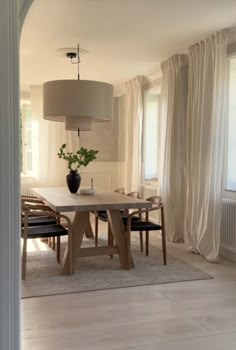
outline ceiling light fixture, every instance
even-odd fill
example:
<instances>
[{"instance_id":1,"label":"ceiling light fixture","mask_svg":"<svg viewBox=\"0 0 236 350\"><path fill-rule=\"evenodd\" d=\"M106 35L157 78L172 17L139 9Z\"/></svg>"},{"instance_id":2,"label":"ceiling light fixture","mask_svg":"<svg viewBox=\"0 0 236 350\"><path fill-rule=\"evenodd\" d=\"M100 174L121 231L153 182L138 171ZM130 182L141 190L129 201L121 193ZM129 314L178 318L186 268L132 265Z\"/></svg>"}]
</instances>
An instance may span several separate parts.
<instances>
[{"instance_id":1,"label":"ceiling light fixture","mask_svg":"<svg viewBox=\"0 0 236 350\"><path fill-rule=\"evenodd\" d=\"M65 122L65 126L66 130L78 131L78 136L80 131L92 130L92 122L103 122L113 120L113 86L107 83L96 81L84 80L80 80L79 66L80 60L80 49L78 44L77 51L66 52L66 56L71 59L72 64L78 64L78 80L61 80L49 81L43 84L43 113L44 119L54 121ZM77 58L76 63L72 60Z\"/></svg>"}]
</instances>

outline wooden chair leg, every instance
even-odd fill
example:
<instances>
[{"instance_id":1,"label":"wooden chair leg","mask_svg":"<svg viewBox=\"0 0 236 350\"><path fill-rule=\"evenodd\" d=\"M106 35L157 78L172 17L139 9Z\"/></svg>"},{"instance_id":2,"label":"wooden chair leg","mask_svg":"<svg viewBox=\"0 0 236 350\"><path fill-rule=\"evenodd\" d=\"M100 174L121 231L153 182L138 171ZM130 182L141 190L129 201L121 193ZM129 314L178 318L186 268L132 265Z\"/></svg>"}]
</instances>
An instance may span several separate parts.
<instances>
[{"instance_id":1,"label":"wooden chair leg","mask_svg":"<svg viewBox=\"0 0 236 350\"><path fill-rule=\"evenodd\" d=\"M167 265L167 257L166 242L166 235L165 230L166 229L162 230L162 243L163 257L163 261L164 265Z\"/></svg>"},{"instance_id":2,"label":"wooden chair leg","mask_svg":"<svg viewBox=\"0 0 236 350\"><path fill-rule=\"evenodd\" d=\"M143 251L143 232L141 231L139 232L140 240L140 249L142 253Z\"/></svg>"},{"instance_id":3,"label":"wooden chair leg","mask_svg":"<svg viewBox=\"0 0 236 350\"><path fill-rule=\"evenodd\" d=\"M129 228L127 231L127 250L128 266L128 271L131 267L131 234Z\"/></svg>"},{"instance_id":4,"label":"wooden chair leg","mask_svg":"<svg viewBox=\"0 0 236 350\"><path fill-rule=\"evenodd\" d=\"M56 244L55 237L49 237L48 240L48 246L54 250L56 249Z\"/></svg>"},{"instance_id":5,"label":"wooden chair leg","mask_svg":"<svg viewBox=\"0 0 236 350\"><path fill-rule=\"evenodd\" d=\"M57 262L60 263L60 236L57 236L56 241L56 246L57 258Z\"/></svg>"},{"instance_id":6,"label":"wooden chair leg","mask_svg":"<svg viewBox=\"0 0 236 350\"><path fill-rule=\"evenodd\" d=\"M108 245L109 247L111 244L111 238L110 231L109 222L108 225L108 229L107 233Z\"/></svg>"},{"instance_id":7,"label":"wooden chair leg","mask_svg":"<svg viewBox=\"0 0 236 350\"><path fill-rule=\"evenodd\" d=\"M113 236L110 225L108 222L108 245L112 247L114 244ZM111 258L113 258L113 255L110 255Z\"/></svg>"},{"instance_id":8,"label":"wooden chair leg","mask_svg":"<svg viewBox=\"0 0 236 350\"><path fill-rule=\"evenodd\" d=\"M164 210L162 206L161 210L161 214L162 230L162 242L163 258L163 262L165 266L167 263L167 259L166 242L166 238L165 225Z\"/></svg>"},{"instance_id":9,"label":"wooden chair leg","mask_svg":"<svg viewBox=\"0 0 236 350\"><path fill-rule=\"evenodd\" d=\"M22 280L25 280L26 274L26 270L27 254L27 239L24 239L23 245L22 258L22 264L21 268L22 276Z\"/></svg>"},{"instance_id":10,"label":"wooden chair leg","mask_svg":"<svg viewBox=\"0 0 236 350\"><path fill-rule=\"evenodd\" d=\"M52 249L55 250L56 248L56 241L54 236L52 239Z\"/></svg>"},{"instance_id":11,"label":"wooden chair leg","mask_svg":"<svg viewBox=\"0 0 236 350\"><path fill-rule=\"evenodd\" d=\"M95 214L95 247L99 246L98 245L98 218Z\"/></svg>"},{"instance_id":12,"label":"wooden chair leg","mask_svg":"<svg viewBox=\"0 0 236 350\"><path fill-rule=\"evenodd\" d=\"M146 256L149 256L149 231L146 231Z\"/></svg>"}]
</instances>

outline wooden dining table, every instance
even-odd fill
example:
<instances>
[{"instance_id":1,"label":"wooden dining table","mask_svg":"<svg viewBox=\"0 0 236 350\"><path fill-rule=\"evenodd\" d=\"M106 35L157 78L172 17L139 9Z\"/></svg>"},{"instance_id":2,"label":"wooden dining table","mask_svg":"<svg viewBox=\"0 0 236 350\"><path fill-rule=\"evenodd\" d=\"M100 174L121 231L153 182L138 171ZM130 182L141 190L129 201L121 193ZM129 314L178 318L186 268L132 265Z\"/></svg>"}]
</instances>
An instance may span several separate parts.
<instances>
[{"instance_id":1,"label":"wooden dining table","mask_svg":"<svg viewBox=\"0 0 236 350\"><path fill-rule=\"evenodd\" d=\"M75 212L74 218L72 224L72 241L71 248L67 244L62 262L62 274L70 274L69 263L69 249L71 249L72 263L72 269L71 273L73 273L75 269L78 257L85 257L118 254L120 262L121 268L128 270L130 267L134 268L134 262L131 254L129 254L127 236L121 214L121 209L150 208L152 204L148 201L143 200L117 193L111 192L96 191L96 194L90 195L83 195L79 193L71 194L67 188L57 187L51 187L49 188L33 188L33 192L39 197L44 200L49 207L55 211L60 213L67 212ZM90 212L98 211L101 210L106 210L107 212L112 234L115 242L115 246L85 247L87 248L81 247L85 232L88 227L90 227Z\"/></svg>"}]
</instances>

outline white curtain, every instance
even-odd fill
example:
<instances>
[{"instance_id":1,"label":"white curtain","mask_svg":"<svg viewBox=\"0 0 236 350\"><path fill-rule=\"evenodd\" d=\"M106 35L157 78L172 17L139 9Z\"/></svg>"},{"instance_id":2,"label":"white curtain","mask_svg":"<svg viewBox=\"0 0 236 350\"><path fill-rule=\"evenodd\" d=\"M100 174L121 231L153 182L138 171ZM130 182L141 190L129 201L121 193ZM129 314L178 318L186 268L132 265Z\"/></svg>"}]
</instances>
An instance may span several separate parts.
<instances>
[{"instance_id":1,"label":"white curtain","mask_svg":"<svg viewBox=\"0 0 236 350\"><path fill-rule=\"evenodd\" d=\"M141 138L142 126L143 110L142 87L142 76L138 76L126 83L126 102L125 100L126 108L126 114L125 153L125 188L126 192L135 191L141 190L140 189L141 165L141 161L140 157L141 153Z\"/></svg>"},{"instance_id":2,"label":"white curtain","mask_svg":"<svg viewBox=\"0 0 236 350\"><path fill-rule=\"evenodd\" d=\"M33 129L32 133L33 139L32 146L33 144L33 172L38 186L65 186L65 176L68 171L64 160L58 158L57 154L61 145L66 142L68 146L68 150L72 150L78 146L77 136L76 133L66 132L64 123L49 121L43 119L43 101L42 86L31 86L31 101L32 117Z\"/></svg>"},{"instance_id":3,"label":"white curtain","mask_svg":"<svg viewBox=\"0 0 236 350\"><path fill-rule=\"evenodd\" d=\"M209 261L217 261L220 241L221 199L223 160L223 155L225 139L225 134L226 116L225 105L227 73L226 61L227 53L227 33L223 31L217 33L209 38L194 45L189 48L189 90L187 114L187 136L186 140L187 150L186 177L187 183L186 213L185 220L185 241L188 249L201 254Z\"/></svg>"},{"instance_id":4,"label":"white curtain","mask_svg":"<svg viewBox=\"0 0 236 350\"><path fill-rule=\"evenodd\" d=\"M185 132L186 128L187 92L188 74L187 55L174 55L161 64L162 75L161 96L161 107L159 133L160 146L158 154L159 166L159 172L160 194L165 205L166 229L168 239L176 242L183 240L184 232L185 193L186 185L185 180L186 148Z\"/></svg>"}]
</instances>

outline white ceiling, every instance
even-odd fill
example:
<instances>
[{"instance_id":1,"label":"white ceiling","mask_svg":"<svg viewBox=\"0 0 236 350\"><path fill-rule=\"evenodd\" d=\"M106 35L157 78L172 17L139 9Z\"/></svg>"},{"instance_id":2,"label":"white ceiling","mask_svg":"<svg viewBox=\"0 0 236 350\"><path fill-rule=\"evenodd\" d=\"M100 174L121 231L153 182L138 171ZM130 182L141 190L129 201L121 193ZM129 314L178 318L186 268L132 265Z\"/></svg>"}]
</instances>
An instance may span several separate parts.
<instances>
[{"instance_id":1,"label":"white ceiling","mask_svg":"<svg viewBox=\"0 0 236 350\"><path fill-rule=\"evenodd\" d=\"M81 56L82 62L80 66L81 79L99 80L109 82L115 85L120 84L138 74L144 74L149 72L153 69L163 60L173 54L183 52L193 43L220 29L236 25L236 0L34 0L24 24L21 37L21 89L24 90L32 84L41 84L46 81L56 79L77 79L77 66L71 64L69 60L57 53L56 48L75 47L79 41L81 47L88 50L88 54Z\"/></svg>"}]
</instances>

